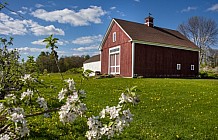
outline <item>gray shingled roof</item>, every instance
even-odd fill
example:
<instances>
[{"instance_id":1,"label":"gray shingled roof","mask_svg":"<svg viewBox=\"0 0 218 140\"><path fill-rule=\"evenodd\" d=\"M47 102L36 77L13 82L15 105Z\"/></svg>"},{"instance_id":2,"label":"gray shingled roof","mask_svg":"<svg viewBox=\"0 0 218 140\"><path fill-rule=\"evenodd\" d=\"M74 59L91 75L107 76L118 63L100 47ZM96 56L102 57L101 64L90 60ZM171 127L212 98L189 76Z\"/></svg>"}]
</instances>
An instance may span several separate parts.
<instances>
[{"instance_id":1,"label":"gray shingled roof","mask_svg":"<svg viewBox=\"0 0 218 140\"><path fill-rule=\"evenodd\" d=\"M100 53L99 55L95 55L91 57L87 60L83 63L88 63L93 62L100 61Z\"/></svg>"}]
</instances>

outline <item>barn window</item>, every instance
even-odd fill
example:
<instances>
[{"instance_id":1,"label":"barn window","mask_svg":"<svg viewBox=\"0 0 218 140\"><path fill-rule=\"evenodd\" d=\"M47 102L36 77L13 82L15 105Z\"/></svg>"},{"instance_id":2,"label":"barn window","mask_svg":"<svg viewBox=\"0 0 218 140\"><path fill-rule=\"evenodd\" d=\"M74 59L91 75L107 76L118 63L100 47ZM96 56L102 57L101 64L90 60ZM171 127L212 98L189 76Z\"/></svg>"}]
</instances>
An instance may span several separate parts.
<instances>
[{"instance_id":1,"label":"barn window","mask_svg":"<svg viewBox=\"0 0 218 140\"><path fill-rule=\"evenodd\" d=\"M191 65L191 70L194 70L194 65Z\"/></svg>"},{"instance_id":2,"label":"barn window","mask_svg":"<svg viewBox=\"0 0 218 140\"><path fill-rule=\"evenodd\" d=\"M120 46L112 48L109 49L109 68L110 74L120 74Z\"/></svg>"},{"instance_id":3,"label":"barn window","mask_svg":"<svg viewBox=\"0 0 218 140\"><path fill-rule=\"evenodd\" d=\"M177 70L181 70L181 64L177 64Z\"/></svg>"},{"instance_id":4,"label":"barn window","mask_svg":"<svg viewBox=\"0 0 218 140\"><path fill-rule=\"evenodd\" d=\"M117 41L116 40L116 32L113 32L113 42Z\"/></svg>"}]
</instances>

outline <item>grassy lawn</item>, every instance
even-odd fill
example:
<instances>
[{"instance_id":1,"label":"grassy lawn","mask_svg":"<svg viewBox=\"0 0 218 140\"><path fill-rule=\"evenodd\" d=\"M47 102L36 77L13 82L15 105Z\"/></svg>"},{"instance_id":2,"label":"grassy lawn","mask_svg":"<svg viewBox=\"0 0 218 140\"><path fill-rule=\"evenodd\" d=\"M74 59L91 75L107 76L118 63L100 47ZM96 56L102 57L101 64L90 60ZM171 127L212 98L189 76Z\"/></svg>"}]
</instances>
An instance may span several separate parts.
<instances>
[{"instance_id":1,"label":"grassy lawn","mask_svg":"<svg viewBox=\"0 0 218 140\"><path fill-rule=\"evenodd\" d=\"M78 75L64 75L65 78L74 78L78 87L85 89L87 93L87 97L84 102L86 103L88 110L87 115L90 116L91 114L96 115L106 106L112 106L117 105L120 94L128 87L137 86L139 90L138 94L140 97L140 103L130 109L134 115L134 119L128 128L124 131L122 135L114 137L113 139L125 139L129 140L148 139L196 139L218 139L218 80L188 79L154 79L150 78L138 79L114 78L108 79L91 79L84 81L82 86L80 86L80 79ZM84 119L80 119L71 126L69 125L63 125L59 120L58 113L53 113L52 118L35 117L28 119L33 123L29 124L32 129L29 139L85 139L84 135L87 129L86 120ZM60 104L56 98L58 93L62 89L62 84L59 74L52 74L49 76L41 76L45 83L50 83L54 86L51 88L41 88L40 91L49 98L48 104L53 107L60 105Z\"/></svg>"}]
</instances>

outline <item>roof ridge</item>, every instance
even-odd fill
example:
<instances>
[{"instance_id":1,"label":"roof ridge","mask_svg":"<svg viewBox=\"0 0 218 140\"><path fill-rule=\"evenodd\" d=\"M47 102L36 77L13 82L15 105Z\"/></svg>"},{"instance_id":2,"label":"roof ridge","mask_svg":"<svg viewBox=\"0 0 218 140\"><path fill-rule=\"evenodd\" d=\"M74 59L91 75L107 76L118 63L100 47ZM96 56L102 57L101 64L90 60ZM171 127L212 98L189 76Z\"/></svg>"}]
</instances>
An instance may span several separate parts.
<instances>
[{"instance_id":1,"label":"roof ridge","mask_svg":"<svg viewBox=\"0 0 218 140\"><path fill-rule=\"evenodd\" d=\"M127 20L116 18L112 18L116 21L117 20L119 20L132 23L143 25L146 25L143 23L141 23ZM158 28L165 29L173 31L175 31L180 32L174 29L171 29L163 27L157 26L155 26L150 28ZM147 25L147 27L148 27L148 26Z\"/></svg>"}]
</instances>

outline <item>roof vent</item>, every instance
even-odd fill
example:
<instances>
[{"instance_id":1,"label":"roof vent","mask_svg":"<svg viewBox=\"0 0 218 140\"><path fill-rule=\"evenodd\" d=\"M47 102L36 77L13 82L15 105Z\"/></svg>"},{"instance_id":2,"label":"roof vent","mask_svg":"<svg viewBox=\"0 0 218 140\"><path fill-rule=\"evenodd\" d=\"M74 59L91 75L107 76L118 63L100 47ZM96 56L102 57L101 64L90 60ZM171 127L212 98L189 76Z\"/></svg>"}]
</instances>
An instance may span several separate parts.
<instances>
[{"instance_id":1,"label":"roof vent","mask_svg":"<svg viewBox=\"0 0 218 140\"><path fill-rule=\"evenodd\" d=\"M154 26L153 21L153 19L155 18L151 17L151 13L148 14L150 15L146 18L145 19L145 24L149 27L153 27Z\"/></svg>"}]
</instances>

